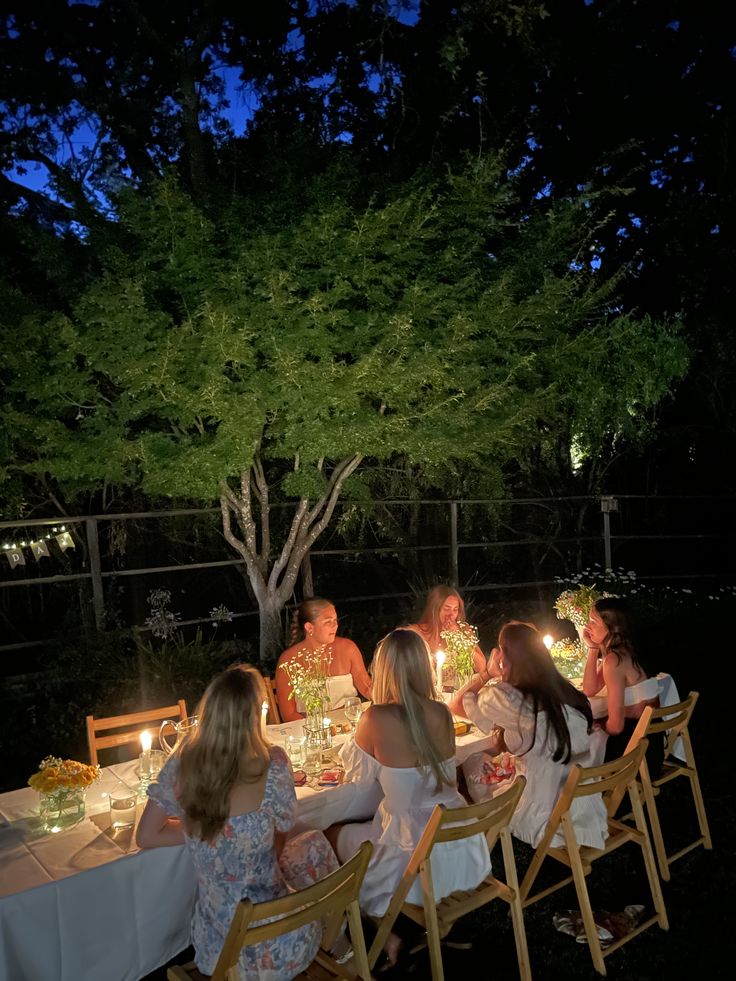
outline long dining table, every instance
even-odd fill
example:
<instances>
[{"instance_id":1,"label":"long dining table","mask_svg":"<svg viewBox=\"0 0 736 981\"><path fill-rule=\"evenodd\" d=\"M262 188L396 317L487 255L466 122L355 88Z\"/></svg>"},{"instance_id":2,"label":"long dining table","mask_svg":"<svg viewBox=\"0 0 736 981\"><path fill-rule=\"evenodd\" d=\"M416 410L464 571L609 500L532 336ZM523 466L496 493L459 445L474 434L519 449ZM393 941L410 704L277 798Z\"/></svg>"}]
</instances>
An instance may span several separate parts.
<instances>
[{"instance_id":1,"label":"long dining table","mask_svg":"<svg viewBox=\"0 0 736 981\"><path fill-rule=\"evenodd\" d=\"M85 818L73 827L54 835L43 831L38 813L39 796L28 787L0 795L0 981L137 981L171 959L189 944L190 921L196 893L195 872L186 846L139 850L135 844L134 828L113 832L109 815L109 794L122 784L139 793L138 819L145 801L137 772L137 760L102 768L102 777L87 790ZM321 788L313 781L297 789L297 828L325 828L337 821L372 818L382 796L377 784L350 784ZM457 763L487 746L490 738L475 730L457 738ZM288 734L301 730L300 722L268 727L270 741L283 745ZM336 752L348 736L342 733L334 739ZM332 713L336 723L345 721L341 713Z\"/></svg>"}]
</instances>

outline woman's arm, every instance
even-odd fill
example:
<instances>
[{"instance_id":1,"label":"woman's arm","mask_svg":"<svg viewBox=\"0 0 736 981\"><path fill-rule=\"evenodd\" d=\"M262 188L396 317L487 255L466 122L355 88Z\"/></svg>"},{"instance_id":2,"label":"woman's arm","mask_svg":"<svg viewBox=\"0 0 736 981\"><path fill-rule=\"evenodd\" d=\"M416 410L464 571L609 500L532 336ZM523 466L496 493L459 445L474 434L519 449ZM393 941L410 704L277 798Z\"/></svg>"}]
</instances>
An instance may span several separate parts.
<instances>
[{"instance_id":1,"label":"woman's arm","mask_svg":"<svg viewBox=\"0 0 736 981\"><path fill-rule=\"evenodd\" d=\"M285 653L280 656L275 673L276 691L276 695L280 714L283 722L289 722L303 719L304 715L298 712L296 705L296 700L292 696L292 691L286 671L282 670L281 665L289 660L288 656Z\"/></svg>"},{"instance_id":2,"label":"woman's arm","mask_svg":"<svg viewBox=\"0 0 736 981\"><path fill-rule=\"evenodd\" d=\"M350 671L355 687L359 693L369 700L371 697L371 693L372 681L366 669L362 655L359 649L355 643L346 639L350 667Z\"/></svg>"},{"instance_id":3,"label":"woman's arm","mask_svg":"<svg viewBox=\"0 0 736 981\"><path fill-rule=\"evenodd\" d=\"M153 800L149 799L146 805L136 830L136 842L139 848L148 848L183 844L185 839L180 820L169 816Z\"/></svg>"},{"instance_id":4,"label":"woman's arm","mask_svg":"<svg viewBox=\"0 0 736 981\"><path fill-rule=\"evenodd\" d=\"M486 670L487 665L485 656L479 646L475 646L473 653L473 669L475 673L480 673Z\"/></svg>"},{"instance_id":5,"label":"woman's arm","mask_svg":"<svg viewBox=\"0 0 736 981\"><path fill-rule=\"evenodd\" d=\"M587 658L584 670L583 683L583 691L589 698L599 693L605 684L602 665L598 657L600 649L598 645L592 644L588 637L586 628L583 632L583 638L588 648Z\"/></svg>"},{"instance_id":6,"label":"woman's arm","mask_svg":"<svg viewBox=\"0 0 736 981\"><path fill-rule=\"evenodd\" d=\"M355 731L354 741L358 747L371 756L374 756L375 750L374 720L375 712L372 707L368 707L362 714Z\"/></svg>"},{"instance_id":7,"label":"woman's arm","mask_svg":"<svg viewBox=\"0 0 736 981\"><path fill-rule=\"evenodd\" d=\"M610 735L616 735L622 732L624 725L625 672L622 665L616 663L615 656L610 655L603 659L602 673L607 690L607 705L608 715L603 726Z\"/></svg>"},{"instance_id":8,"label":"woman's arm","mask_svg":"<svg viewBox=\"0 0 736 981\"><path fill-rule=\"evenodd\" d=\"M473 675L470 681L462 688L457 692L455 696L448 705L449 710L453 716L457 716L466 717L466 712L463 703L464 696L470 693L477 694L484 685L487 684L491 677L488 671L484 670Z\"/></svg>"}]
</instances>

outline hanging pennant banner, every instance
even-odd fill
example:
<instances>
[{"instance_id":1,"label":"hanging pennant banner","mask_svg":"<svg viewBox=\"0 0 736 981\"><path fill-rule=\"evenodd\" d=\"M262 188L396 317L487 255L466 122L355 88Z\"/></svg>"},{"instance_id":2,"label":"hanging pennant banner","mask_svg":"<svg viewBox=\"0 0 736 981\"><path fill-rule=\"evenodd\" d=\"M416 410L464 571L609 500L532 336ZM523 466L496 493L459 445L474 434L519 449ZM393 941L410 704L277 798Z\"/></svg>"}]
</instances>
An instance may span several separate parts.
<instances>
[{"instance_id":1,"label":"hanging pennant banner","mask_svg":"<svg viewBox=\"0 0 736 981\"><path fill-rule=\"evenodd\" d=\"M19 548L12 548L10 549L3 549L5 555L6 555L11 568L15 568L22 565L25 565L25 558L21 549Z\"/></svg>"},{"instance_id":2,"label":"hanging pennant banner","mask_svg":"<svg viewBox=\"0 0 736 981\"><path fill-rule=\"evenodd\" d=\"M57 543L62 552L64 552L69 548L76 548L73 538L69 532L64 532L54 537Z\"/></svg>"},{"instance_id":3,"label":"hanging pennant banner","mask_svg":"<svg viewBox=\"0 0 736 981\"><path fill-rule=\"evenodd\" d=\"M34 541L29 544L35 559L39 561L41 557L50 557L50 553L45 541L42 540L38 541Z\"/></svg>"}]
</instances>

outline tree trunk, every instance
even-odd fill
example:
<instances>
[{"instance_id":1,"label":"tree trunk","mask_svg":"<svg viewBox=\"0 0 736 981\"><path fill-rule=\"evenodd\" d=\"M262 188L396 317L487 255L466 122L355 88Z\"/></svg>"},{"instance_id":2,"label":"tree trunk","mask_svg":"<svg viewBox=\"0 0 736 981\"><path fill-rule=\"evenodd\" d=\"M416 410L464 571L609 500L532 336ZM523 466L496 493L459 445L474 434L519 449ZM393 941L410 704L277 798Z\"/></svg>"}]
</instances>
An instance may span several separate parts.
<instances>
[{"instance_id":1,"label":"tree trunk","mask_svg":"<svg viewBox=\"0 0 736 981\"><path fill-rule=\"evenodd\" d=\"M270 673L275 665L275 658L283 648L283 642L281 616L281 607L274 601L259 605L260 639L260 648L259 652L261 669Z\"/></svg>"},{"instance_id":2,"label":"tree trunk","mask_svg":"<svg viewBox=\"0 0 736 981\"><path fill-rule=\"evenodd\" d=\"M311 562L311 557L309 551L302 560L301 567L302 594L305 599L315 595L313 574Z\"/></svg>"}]
</instances>

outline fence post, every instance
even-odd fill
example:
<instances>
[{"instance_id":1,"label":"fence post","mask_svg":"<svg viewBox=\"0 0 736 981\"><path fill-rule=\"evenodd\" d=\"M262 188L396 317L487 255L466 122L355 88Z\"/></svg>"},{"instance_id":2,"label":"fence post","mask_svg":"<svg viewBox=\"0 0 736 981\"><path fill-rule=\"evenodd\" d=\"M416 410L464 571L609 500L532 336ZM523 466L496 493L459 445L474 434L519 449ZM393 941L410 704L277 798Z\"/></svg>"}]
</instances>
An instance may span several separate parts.
<instances>
[{"instance_id":1,"label":"fence post","mask_svg":"<svg viewBox=\"0 0 736 981\"><path fill-rule=\"evenodd\" d=\"M93 596L93 603L96 627L99 633L104 630L105 616L104 596L102 582L97 519L88 517L85 521Z\"/></svg>"},{"instance_id":2,"label":"fence post","mask_svg":"<svg viewBox=\"0 0 736 981\"><path fill-rule=\"evenodd\" d=\"M450 511L450 574L451 583L455 588L459 587L458 543L457 510L457 501L449 501Z\"/></svg>"},{"instance_id":3,"label":"fence post","mask_svg":"<svg viewBox=\"0 0 736 981\"><path fill-rule=\"evenodd\" d=\"M600 506L603 518L604 558L605 563L604 568L607 570L612 568L612 550L611 545L610 514L618 511L618 501L612 496L602 496L600 499Z\"/></svg>"}]
</instances>

